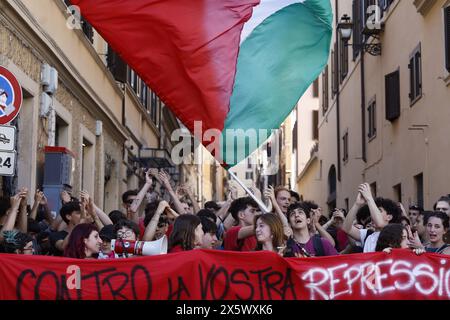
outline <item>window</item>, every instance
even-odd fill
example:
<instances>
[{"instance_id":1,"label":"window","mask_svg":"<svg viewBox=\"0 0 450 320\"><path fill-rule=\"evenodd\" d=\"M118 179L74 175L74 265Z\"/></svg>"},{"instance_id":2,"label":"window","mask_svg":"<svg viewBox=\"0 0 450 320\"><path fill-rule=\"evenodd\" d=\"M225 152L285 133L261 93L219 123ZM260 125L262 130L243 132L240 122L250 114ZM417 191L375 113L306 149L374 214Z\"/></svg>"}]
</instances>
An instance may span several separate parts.
<instances>
[{"instance_id":1,"label":"window","mask_svg":"<svg viewBox=\"0 0 450 320\"><path fill-rule=\"evenodd\" d=\"M330 168L328 176L328 195L327 202L330 214L332 212L334 208L336 208L337 191L336 187L337 187L336 173L336 169L334 165L333 164Z\"/></svg>"},{"instance_id":2,"label":"window","mask_svg":"<svg viewBox=\"0 0 450 320\"><path fill-rule=\"evenodd\" d=\"M415 182L416 192L417 205L423 207L424 205L424 194L423 177L423 173L420 173L414 177Z\"/></svg>"},{"instance_id":3,"label":"window","mask_svg":"<svg viewBox=\"0 0 450 320\"><path fill-rule=\"evenodd\" d=\"M127 79L127 65L120 57L116 52L112 50L112 49L108 44L107 61L107 66L113 75L115 79L115 80L120 82L125 83Z\"/></svg>"},{"instance_id":4,"label":"window","mask_svg":"<svg viewBox=\"0 0 450 320\"><path fill-rule=\"evenodd\" d=\"M139 99L140 101L141 97L142 81L140 77L138 75L137 78L135 90L135 92L137 96Z\"/></svg>"},{"instance_id":5,"label":"window","mask_svg":"<svg viewBox=\"0 0 450 320\"><path fill-rule=\"evenodd\" d=\"M422 83L421 52L421 45L419 44L410 57L410 61L408 66L410 71L410 91L409 95L410 101L411 106L418 100L422 97Z\"/></svg>"},{"instance_id":6,"label":"window","mask_svg":"<svg viewBox=\"0 0 450 320\"><path fill-rule=\"evenodd\" d=\"M446 67L447 71L450 72L450 5L444 9L444 13L445 33L445 49Z\"/></svg>"},{"instance_id":7,"label":"window","mask_svg":"<svg viewBox=\"0 0 450 320\"><path fill-rule=\"evenodd\" d=\"M344 135L342 139L343 139L343 159L344 163L348 161L348 130Z\"/></svg>"},{"instance_id":8,"label":"window","mask_svg":"<svg viewBox=\"0 0 450 320\"><path fill-rule=\"evenodd\" d=\"M322 75L322 112L324 116L326 112L327 112L329 104L329 85L328 64L325 68L325 70Z\"/></svg>"},{"instance_id":9,"label":"window","mask_svg":"<svg viewBox=\"0 0 450 320\"><path fill-rule=\"evenodd\" d=\"M140 100L145 109L147 109L148 102L147 99L148 90L147 86L144 81L141 81L141 93Z\"/></svg>"},{"instance_id":10,"label":"window","mask_svg":"<svg viewBox=\"0 0 450 320\"><path fill-rule=\"evenodd\" d=\"M318 98L319 96L319 78L317 78L313 83L313 98Z\"/></svg>"},{"instance_id":11,"label":"window","mask_svg":"<svg viewBox=\"0 0 450 320\"><path fill-rule=\"evenodd\" d=\"M312 136L313 140L318 140L319 138L319 127L318 129L319 121L319 114L318 110L313 110L312 113L312 119L313 129Z\"/></svg>"},{"instance_id":12,"label":"window","mask_svg":"<svg viewBox=\"0 0 450 320\"><path fill-rule=\"evenodd\" d=\"M385 76L385 81L386 103L386 119L392 122L400 116L400 74L399 70Z\"/></svg>"},{"instance_id":13,"label":"window","mask_svg":"<svg viewBox=\"0 0 450 320\"><path fill-rule=\"evenodd\" d=\"M129 71L129 83L132 89L135 90L137 81L137 76L135 72L135 71L130 68Z\"/></svg>"},{"instance_id":14,"label":"window","mask_svg":"<svg viewBox=\"0 0 450 320\"><path fill-rule=\"evenodd\" d=\"M368 112L368 138L371 139L375 137L376 135L376 100L375 98L369 103Z\"/></svg>"},{"instance_id":15,"label":"window","mask_svg":"<svg viewBox=\"0 0 450 320\"><path fill-rule=\"evenodd\" d=\"M345 78L348 74L348 47L343 39L340 38L339 43L339 52L340 64L339 62L340 70L340 83L342 83Z\"/></svg>"},{"instance_id":16,"label":"window","mask_svg":"<svg viewBox=\"0 0 450 320\"><path fill-rule=\"evenodd\" d=\"M246 172L246 180L253 180L253 172Z\"/></svg>"},{"instance_id":17,"label":"window","mask_svg":"<svg viewBox=\"0 0 450 320\"><path fill-rule=\"evenodd\" d=\"M362 24L361 13L361 0L353 0L353 10L352 8L353 14L353 19L352 19L354 23L353 26L352 38L353 38L352 42L355 44L360 44L362 41L362 37L361 28ZM360 52L360 47L358 46L353 45L353 60L356 60Z\"/></svg>"},{"instance_id":18,"label":"window","mask_svg":"<svg viewBox=\"0 0 450 320\"><path fill-rule=\"evenodd\" d=\"M158 98L155 92L153 90L151 93L151 117L152 121L156 124L157 116L157 110Z\"/></svg>"},{"instance_id":19,"label":"window","mask_svg":"<svg viewBox=\"0 0 450 320\"><path fill-rule=\"evenodd\" d=\"M251 157L248 157L247 162L247 168L250 169L252 168L252 162Z\"/></svg>"},{"instance_id":20,"label":"window","mask_svg":"<svg viewBox=\"0 0 450 320\"><path fill-rule=\"evenodd\" d=\"M338 76L339 78L338 69L338 45L336 42L334 46L334 51L332 51L331 56L332 79L332 97L333 97L337 94L338 90L339 81Z\"/></svg>"},{"instance_id":21,"label":"window","mask_svg":"<svg viewBox=\"0 0 450 320\"><path fill-rule=\"evenodd\" d=\"M69 126L67 122L57 115L56 114L55 133L55 146L69 147Z\"/></svg>"},{"instance_id":22,"label":"window","mask_svg":"<svg viewBox=\"0 0 450 320\"><path fill-rule=\"evenodd\" d=\"M398 184L393 187L394 193L394 197L396 201L401 202L402 202L402 191L401 184Z\"/></svg>"},{"instance_id":23,"label":"window","mask_svg":"<svg viewBox=\"0 0 450 320\"><path fill-rule=\"evenodd\" d=\"M89 23L89 22L82 17L81 20L81 25L83 32L89 41L93 44L94 31L92 26Z\"/></svg>"}]
</instances>

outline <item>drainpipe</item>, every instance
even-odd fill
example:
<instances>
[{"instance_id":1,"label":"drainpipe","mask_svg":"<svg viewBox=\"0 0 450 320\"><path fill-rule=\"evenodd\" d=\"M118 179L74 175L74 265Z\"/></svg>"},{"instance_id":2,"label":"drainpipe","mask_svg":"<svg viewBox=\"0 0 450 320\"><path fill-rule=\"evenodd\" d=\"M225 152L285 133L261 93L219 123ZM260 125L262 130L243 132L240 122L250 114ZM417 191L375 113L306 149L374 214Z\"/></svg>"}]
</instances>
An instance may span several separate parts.
<instances>
[{"instance_id":1,"label":"drainpipe","mask_svg":"<svg viewBox=\"0 0 450 320\"><path fill-rule=\"evenodd\" d=\"M341 179L341 145L340 114L340 90L339 86L340 84L339 63L339 34L337 28L336 28L335 35L336 42L337 46L337 51L334 58L337 71L337 77L338 81L337 81L336 104L336 111L337 133L337 178L340 183ZM338 0L335 0L335 13L336 27L339 24L339 9Z\"/></svg>"},{"instance_id":2,"label":"drainpipe","mask_svg":"<svg viewBox=\"0 0 450 320\"><path fill-rule=\"evenodd\" d=\"M363 45L360 52L361 56L361 128L362 132L361 132L362 154L362 159L366 164L367 162L366 151L366 134L365 111L366 102L365 89L365 59L364 44L366 40L364 38L363 43Z\"/></svg>"}]
</instances>

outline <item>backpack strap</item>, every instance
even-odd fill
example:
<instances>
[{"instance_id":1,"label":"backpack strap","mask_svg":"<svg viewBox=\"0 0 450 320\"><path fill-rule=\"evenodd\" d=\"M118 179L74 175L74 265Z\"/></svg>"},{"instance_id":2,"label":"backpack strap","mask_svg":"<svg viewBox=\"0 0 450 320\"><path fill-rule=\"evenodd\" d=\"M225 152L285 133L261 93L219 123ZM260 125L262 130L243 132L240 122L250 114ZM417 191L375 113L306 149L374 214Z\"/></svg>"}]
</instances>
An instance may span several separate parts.
<instances>
[{"instance_id":1,"label":"backpack strap","mask_svg":"<svg viewBox=\"0 0 450 320\"><path fill-rule=\"evenodd\" d=\"M441 254L442 254L442 253L446 248L450 247L450 246L449 244L445 244L437 250L436 253Z\"/></svg>"},{"instance_id":2,"label":"backpack strap","mask_svg":"<svg viewBox=\"0 0 450 320\"><path fill-rule=\"evenodd\" d=\"M317 234L316 233L313 237L313 243L314 249L316 253L316 256L325 256L325 253L322 241L321 236Z\"/></svg>"}]
</instances>

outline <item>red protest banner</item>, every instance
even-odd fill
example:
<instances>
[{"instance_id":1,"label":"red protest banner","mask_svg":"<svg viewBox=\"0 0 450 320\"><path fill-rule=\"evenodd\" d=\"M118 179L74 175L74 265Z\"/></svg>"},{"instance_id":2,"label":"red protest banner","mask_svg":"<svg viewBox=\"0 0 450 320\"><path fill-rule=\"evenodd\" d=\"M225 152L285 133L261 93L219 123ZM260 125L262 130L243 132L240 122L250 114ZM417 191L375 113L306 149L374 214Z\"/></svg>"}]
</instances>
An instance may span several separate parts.
<instances>
[{"instance_id":1,"label":"red protest banner","mask_svg":"<svg viewBox=\"0 0 450 320\"><path fill-rule=\"evenodd\" d=\"M418 256L407 250L397 249L390 254L380 253L362 254L317 258L282 258L272 252L258 252L246 253L204 250L198 250L157 256L107 260L81 260L52 257L0 254L0 299L60 299L81 300L100 299L135 300L226 299L261 300L296 299L301 300L348 299L409 299L450 299L450 256L431 254Z\"/></svg>"}]
</instances>

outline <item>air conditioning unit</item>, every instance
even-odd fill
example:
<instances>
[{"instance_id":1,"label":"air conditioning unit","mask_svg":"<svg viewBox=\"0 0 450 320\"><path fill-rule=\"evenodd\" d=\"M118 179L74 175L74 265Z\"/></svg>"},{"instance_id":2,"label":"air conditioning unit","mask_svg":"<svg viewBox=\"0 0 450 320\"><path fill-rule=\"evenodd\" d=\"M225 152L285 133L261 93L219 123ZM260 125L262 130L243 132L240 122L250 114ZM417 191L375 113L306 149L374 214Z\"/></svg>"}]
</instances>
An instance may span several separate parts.
<instances>
[{"instance_id":1,"label":"air conditioning unit","mask_svg":"<svg viewBox=\"0 0 450 320\"><path fill-rule=\"evenodd\" d=\"M96 136L101 136L103 131L103 122L101 120L97 120L96 123L96 128L95 132Z\"/></svg>"},{"instance_id":2,"label":"air conditioning unit","mask_svg":"<svg viewBox=\"0 0 450 320\"><path fill-rule=\"evenodd\" d=\"M47 64L43 64L42 66L41 75L41 85L43 86L44 92L45 92L50 95L53 95L56 91L58 87L58 71L54 68Z\"/></svg>"},{"instance_id":3,"label":"air conditioning unit","mask_svg":"<svg viewBox=\"0 0 450 320\"><path fill-rule=\"evenodd\" d=\"M40 116L44 118L47 118L50 114L52 109L51 109L53 101L51 97L46 93L45 92L41 94L40 103Z\"/></svg>"}]
</instances>

